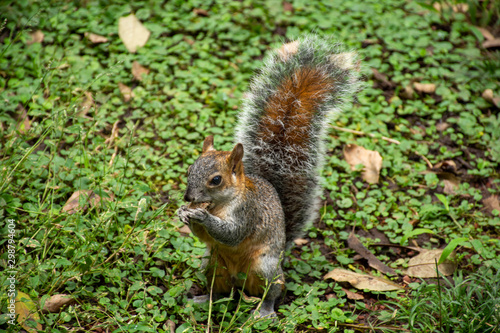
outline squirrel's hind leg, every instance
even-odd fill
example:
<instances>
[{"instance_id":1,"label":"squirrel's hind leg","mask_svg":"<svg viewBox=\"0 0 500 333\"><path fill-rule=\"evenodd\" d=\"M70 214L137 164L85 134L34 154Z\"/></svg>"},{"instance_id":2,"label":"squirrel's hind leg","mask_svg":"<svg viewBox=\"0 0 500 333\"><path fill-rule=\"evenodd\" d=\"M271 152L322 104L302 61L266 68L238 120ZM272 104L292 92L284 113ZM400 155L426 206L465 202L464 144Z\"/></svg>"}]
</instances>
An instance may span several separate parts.
<instances>
[{"instance_id":1,"label":"squirrel's hind leg","mask_svg":"<svg viewBox=\"0 0 500 333\"><path fill-rule=\"evenodd\" d=\"M268 281L268 290L257 315L259 317L275 317L276 315L274 310L275 304L281 297L284 289L284 275L281 266L279 257L264 256L261 260L260 265L260 272L256 272Z\"/></svg>"}]
</instances>

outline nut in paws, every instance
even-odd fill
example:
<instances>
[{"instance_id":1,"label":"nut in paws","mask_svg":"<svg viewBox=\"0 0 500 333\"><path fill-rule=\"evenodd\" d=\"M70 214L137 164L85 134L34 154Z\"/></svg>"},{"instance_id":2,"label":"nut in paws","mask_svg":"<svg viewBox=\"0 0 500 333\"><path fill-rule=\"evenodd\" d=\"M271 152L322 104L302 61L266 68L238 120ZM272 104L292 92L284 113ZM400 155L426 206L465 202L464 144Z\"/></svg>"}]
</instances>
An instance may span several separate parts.
<instances>
[{"instance_id":1,"label":"nut in paws","mask_svg":"<svg viewBox=\"0 0 500 333\"><path fill-rule=\"evenodd\" d=\"M207 211L205 209L199 208L192 209L188 208L185 206L181 206L178 211L178 215L181 221L186 224L189 224L191 219L194 220L199 223L203 221L207 215Z\"/></svg>"}]
</instances>

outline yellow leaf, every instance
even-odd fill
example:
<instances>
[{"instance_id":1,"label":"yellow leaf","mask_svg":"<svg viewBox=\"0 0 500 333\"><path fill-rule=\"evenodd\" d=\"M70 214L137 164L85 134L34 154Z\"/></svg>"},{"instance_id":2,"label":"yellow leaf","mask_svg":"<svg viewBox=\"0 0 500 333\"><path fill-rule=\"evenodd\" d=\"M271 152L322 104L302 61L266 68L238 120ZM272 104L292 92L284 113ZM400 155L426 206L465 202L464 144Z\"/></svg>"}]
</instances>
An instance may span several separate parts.
<instances>
[{"instance_id":1,"label":"yellow leaf","mask_svg":"<svg viewBox=\"0 0 500 333\"><path fill-rule=\"evenodd\" d=\"M382 167L382 158L380 154L376 151L368 150L360 146L354 144L350 144L345 147L344 152L344 157L347 162L350 166L352 170L355 170L357 165L362 164L364 167L362 174L362 178L369 183L378 183L380 171Z\"/></svg>"},{"instance_id":2,"label":"yellow leaf","mask_svg":"<svg viewBox=\"0 0 500 333\"><path fill-rule=\"evenodd\" d=\"M130 52L135 53L139 47L143 47L146 43L150 35L150 31L138 20L134 14L130 14L129 16L119 18L118 26L118 30L119 36L125 46Z\"/></svg>"},{"instance_id":3,"label":"yellow leaf","mask_svg":"<svg viewBox=\"0 0 500 333\"><path fill-rule=\"evenodd\" d=\"M17 320L24 329L29 332L35 332L42 329L42 325L38 322L40 320L35 303L31 299L28 295L22 292L18 292L16 298L16 302L15 311L18 316Z\"/></svg>"}]
</instances>

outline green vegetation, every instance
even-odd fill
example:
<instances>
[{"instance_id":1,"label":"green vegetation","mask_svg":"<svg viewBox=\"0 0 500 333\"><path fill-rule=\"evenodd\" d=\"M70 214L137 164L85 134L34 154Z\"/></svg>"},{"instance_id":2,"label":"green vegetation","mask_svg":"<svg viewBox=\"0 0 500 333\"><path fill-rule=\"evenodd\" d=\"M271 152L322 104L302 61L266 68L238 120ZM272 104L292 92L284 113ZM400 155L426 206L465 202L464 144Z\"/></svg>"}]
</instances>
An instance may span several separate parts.
<instances>
[{"instance_id":1,"label":"green vegetation","mask_svg":"<svg viewBox=\"0 0 500 333\"><path fill-rule=\"evenodd\" d=\"M485 29L499 38L499 4L495 1L466 1L469 10L461 13L456 1L354 0L308 1L245 0L241 1L43 1L23 0L0 3L0 267L7 272L14 268L16 290L25 294L18 301L20 318L40 319L24 321L24 329L41 328L46 332L199 332L263 331L276 332L338 331L493 332L499 329L500 279L500 255L500 223L498 197L500 193L500 58L498 47L483 47ZM267 50L301 34L312 32L333 37L360 53L366 85L353 108L338 117L327 141L328 153L323 175L325 192L320 220L309 230L307 244L293 248L284 263L287 289L276 320L256 320L251 315L260 300L234 294L211 304L192 304L187 295L207 293L206 281L199 267L205 245L183 231L174 211L181 205L187 167L199 156L203 137L213 133L219 149L231 149L233 129L241 98ZM354 227L359 240L384 263L398 273L390 279L406 287L404 291L380 292L354 289L351 285L322 278L336 267L381 276L345 242ZM457 267L453 277L437 280L412 277L406 275L409 258L416 255L415 244L425 249L445 249L442 261L454 257ZM343 146L353 143L378 152L384 157L379 184L366 184L359 171L352 171L343 157ZM118 19L133 13L151 33L146 44L135 53L128 52L118 34ZM0 328L17 332L22 326L8 324L9 274L0 275ZM40 311L55 294L70 294L75 302L52 313ZM15 264L10 268L9 246L15 244ZM10 237L9 220L15 221L14 236ZM98 43L91 33L107 39Z\"/></svg>"}]
</instances>

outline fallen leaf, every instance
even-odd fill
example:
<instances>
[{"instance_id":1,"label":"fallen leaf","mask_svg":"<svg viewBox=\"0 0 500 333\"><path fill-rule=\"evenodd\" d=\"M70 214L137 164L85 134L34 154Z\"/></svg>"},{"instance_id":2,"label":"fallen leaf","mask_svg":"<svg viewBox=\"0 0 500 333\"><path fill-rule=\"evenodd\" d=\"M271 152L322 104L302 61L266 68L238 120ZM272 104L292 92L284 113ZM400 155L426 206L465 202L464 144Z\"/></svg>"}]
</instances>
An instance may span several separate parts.
<instances>
[{"instance_id":1,"label":"fallen leaf","mask_svg":"<svg viewBox=\"0 0 500 333\"><path fill-rule=\"evenodd\" d=\"M389 88L395 86L390 80L388 80L386 76L374 68L372 68L372 72L374 76L374 77L377 81L381 82L383 88Z\"/></svg>"},{"instance_id":2,"label":"fallen leaf","mask_svg":"<svg viewBox=\"0 0 500 333\"><path fill-rule=\"evenodd\" d=\"M365 167L362 173L362 178L369 183L378 183L380 171L382 167L382 158L380 154L376 151L368 150L360 146L353 144L348 144L344 149L344 157L347 162L350 166L351 170L355 170L357 165L361 164Z\"/></svg>"},{"instance_id":3,"label":"fallen leaf","mask_svg":"<svg viewBox=\"0 0 500 333\"><path fill-rule=\"evenodd\" d=\"M84 94L84 100L80 106L80 110L77 114L77 116L82 117L86 116L92 107L93 106L95 106L93 98L91 93L87 91L85 91Z\"/></svg>"},{"instance_id":4,"label":"fallen leaf","mask_svg":"<svg viewBox=\"0 0 500 333\"><path fill-rule=\"evenodd\" d=\"M185 225L181 227L181 229L180 227L178 231L183 234L186 234L187 235L191 233L191 231L188 225Z\"/></svg>"},{"instance_id":5,"label":"fallen leaf","mask_svg":"<svg viewBox=\"0 0 500 333\"><path fill-rule=\"evenodd\" d=\"M134 61L132 65L132 74L135 79L139 81L142 81L143 79L143 74L145 75L149 74L150 70L145 67L144 67L141 65L136 61Z\"/></svg>"},{"instance_id":6,"label":"fallen leaf","mask_svg":"<svg viewBox=\"0 0 500 333\"><path fill-rule=\"evenodd\" d=\"M436 264L440 257L443 251L442 249L428 250L422 249L420 253L416 256L411 258L408 263L408 268L405 273L410 276L422 278L433 278L437 277L436 268ZM454 258L454 252L442 264L438 265L438 270L441 276L447 276L453 274L456 268L456 264L452 261Z\"/></svg>"},{"instance_id":7,"label":"fallen leaf","mask_svg":"<svg viewBox=\"0 0 500 333\"><path fill-rule=\"evenodd\" d=\"M104 36L99 35L97 34L85 32L84 35L89 41L95 44L100 43L104 43L108 42L108 39Z\"/></svg>"},{"instance_id":8,"label":"fallen leaf","mask_svg":"<svg viewBox=\"0 0 500 333\"><path fill-rule=\"evenodd\" d=\"M18 316L17 319L18 323L28 332L36 332L42 330L42 326L39 322L40 319L37 310L35 303L31 299L27 294L22 292L18 291L15 300L15 311Z\"/></svg>"},{"instance_id":9,"label":"fallen leaf","mask_svg":"<svg viewBox=\"0 0 500 333\"><path fill-rule=\"evenodd\" d=\"M138 20L134 14L129 15L124 17L119 17L118 28L118 33L120 38L129 52L135 53L139 47L143 47L146 43L150 36L150 31Z\"/></svg>"},{"instance_id":10,"label":"fallen leaf","mask_svg":"<svg viewBox=\"0 0 500 333\"><path fill-rule=\"evenodd\" d=\"M448 128L449 128L450 124L446 122L440 122L436 124L436 129L441 132L442 132Z\"/></svg>"},{"instance_id":11,"label":"fallen leaf","mask_svg":"<svg viewBox=\"0 0 500 333\"><path fill-rule=\"evenodd\" d=\"M195 44L195 41L191 38L186 37L188 36L184 36L183 39L185 42L192 46L193 45Z\"/></svg>"},{"instance_id":12,"label":"fallen leaf","mask_svg":"<svg viewBox=\"0 0 500 333\"><path fill-rule=\"evenodd\" d=\"M308 244L309 240L302 238L297 238L299 239L295 239L294 242L296 246L302 246Z\"/></svg>"},{"instance_id":13,"label":"fallen leaf","mask_svg":"<svg viewBox=\"0 0 500 333\"><path fill-rule=\"evenodd\" d=\"M78 190L73 193L64 206L63 205L62 211L72 215L78 211L87 209L88 205L91 207L96 207L100 206L101 200L101 197L93 192L92 190ZM114 196L112 192L104 191L110 196L107 198L103 198L102 200L109 201L114 200Z\"/></svg>"},{"instance_id":14,"label":"fallen leaf","mask_svg":"<svg viewBox=\"0 0 500 333\"><path fill-rule=\"evenodd\" d=\"M66 305L72 304L75 300L69 295L63 294L56 294L47 299L43 305L42 311L47 312L53 313L57 313L60 312L61 308Z\"/></svg>"},{"instance_id":15,"label":"fallen leaf","mask_svg":"<svg viewBox=\"0 0 500 333\"><path fill-rule=\"evenodd\" d=\"M372 291L386 291L401 290L405 288L389 280L383 278L371 276L366 274L361 274L353 272L343 269L337 268L326 274L324 277L325 280L331 278L338 282L348 282L354 287L358 289L366 289Z\"/></svg>"},{"instance_id":16,"label":"fallen leaf","mask_svg":"<svg viewBox=\"0 0 500 333\"><path fill-rule=\"evenodd\" d=\"M176 327L175 323L171 320L169 320L171 319L167 320L165 325L163 326L166 326L166 329L167 327L170 333L175 333L175 329Z\"/></svg>"},{"instance_id":17,"label":"fallen leaf","mask_svg":"<svg viewBox=\"0 0 500 333\"><path fill-rule=\"evenodd\" d=\"M283 4L283 8L284 12L293 12L294 9L292 4L286 1L284 1Z\"/></svg>"},{"instance_id":18,"label":"fallen leaf","mask_svg":"<svg viewBox=\"0 0 500 333\"><path fill-rule=\"evenodd\" d=\"M487 89L482 93L482 97L497 107L500 107L500 97L494 95L493 90L491 89Z\"/></svg>"},{"instance_id":19,"label":"fallen leaf","mask_svg":"<svg viewBox=\"0 0 500 333\"><path fill-rule=\"evenodd\" d=\"M203 9L195 8L194 10L193 8L193 13L199 16L204 16L208 17L209 15L208 11L207 11Z\"/></svg>"},{"instance_id":20,"label":"fallen leaf","mask_svg":"<svg viewBox=\"0 0 500 333\"><path fill-rule=\"evenodd\" d=\"M478 29L486 40L494 40L495 38L493 34L486 29L481 27L476 27L474 28Z\"/></svg>"},{"instance_id":21,"label":"fallen leaf","mask_svg":"<svg viewBox=\"0 0 500 333\"><path fill-rule=\"evenodd\" d=\"M483 43L483 47L486 48L491 48L500 47L500 39L496 38L498 39L488 40L484 42Z\"/></svg>"},{"instance_id":22,"label":"fallen leaf","mask_svg":"<svg viewBox=\"0 0 500 333\"><path fill-rule=\"evenodd\" d=\"M131 88L120 82L118 83L119 89L123 97L125 102L127 102L131 100L135 96Z\"/></svg>"},{"instance_id":23,"label":"fallen leaf","mask_svg":"<svg viewBox=\"0 0 500 333\"><path fill-rule=\"evenodd\" d=\"M330 56L330 60L336 64L339 67L344 70L354 69L356 71L360 71L360 67L361 63L359 62L355 63L352 61L356 60L356 54L353 52L342 52L344 53L334 54Z\"/></svg>"},{"instance_id":24,"label":"fallen leaf","mask_svg":"<svg viewBox=\"0 0 500 333\"><path fill-rule=\"evenodd\" d=\"M38 240L31 238L24 238L20 240L20 242L21 244L27 247L34 248L40 247L41 244L40 243Z\"/></svg>"},{"instance_id":25,"label":"fallen leaf","mask_svg":"<svg viewBox=\"0 0 500 333\"><path fill-rule=\"evenodd\" d=\"M365 299L363 298L365 297L361 295L357 293L356 293L344 288L341 289L345 292L348 299L357 300Z\"/></svg>"},{"instance_id":26,"label":"fallen leaf","mask_svg":"<svg viewBox=\"0 0 500 333\"><path fill-rule=\"evenodd\" d=\"M428 94L431 94L435 92L436 90L436 85L432 83L428 83L422 84L423 83L414 82L413 85L416 91Z\"/></svg>"},{"instance_id":27,"label":"fallen leaf","mask_svg":"<svg viewBox=\"0 0 500 333\"><path fill-rule=\"evenodd\" d=\"M492 214L493 210L497 210L499 214L500 212L500 204L498 196L494 195L492 195L487 198L482 200L483 202L484 208L482 208L488 212L488 213Z\"/></svg>"},{"instance_id":28,"label":"fallen leaf","mask_svg":"<svg viewBox=\"0 0 500 333\"><path fill-rule=\"evenodd\" d=\"M282 45L277 51L282 61L287 61L289 57L295 54L298 50L299 45L299 41L292 41L294 42L287 43Z\"/></svg>"},{"instance_id":29,"label":"fallen leaf","mask_svg":"<svg viewBox=\"0 0 500 333\"><path fill-rule=\"evenodd\" d=\"M469 8L468 4L464 3L459 3L455 5L452 5L452 9L454 12L461 13L467 13Z\"/></svg>"},{"instance_id":30,"label":"fallen leaf","mask_svg":"<svg viewBox=\"0 0 500 333\"><path fill-rule=\"evenodd\" d=\"M414 90L411 84L407 84L409 85L405 86L404 91L401 92L401 96L404 98L408 99L412 99L413 98Z\"/></svg>"},{"instance_id":31,"label":"fallen leaf","mask_svg":"<svg viewBox=\"0 0 500 333\"><path fill-rule=\"evenodd\" d=\"M445 3L442 4L438 2L435 2L433 5L434 9L435 9L439 12L440 12L444 9L448 9L451 7L451 8L454 12L467 13L469 7L468 4L460 3L455 5L451 5L451 6L449 4Z\"/></svg>"},{"instance_id":32,"label":"fallen leaf","mask_svg":"<svg viewBox=\"0 0 500 333\"><path fill-rule=\"evenodd\" d=\"M19 105L17 109L16 119L18 120L17 129L20 133L25 134L30 130L31 126L30 120L26 110L22 105Z\"/></svg>"},{"instance_id":33,"label":"fallen leaf","mask_svg":"<svg viewBox=\"0 0 500 333\"><path fill-rule=\"evenodd\" d=\"M396 272L391 268L387 266L383 263L360 242L354 233L351 232L349 236L347 241L349 248L354 250L365 259L368 261L369 266L385 274L396 275Z\"/></svg>"},{"instance_id":34,"label":"fallen leaf","mask_svg":"<svg viewBox=\"0 0 500 333\"><path fill-rule=\"evenodd\" d=\"M451 160L446 160L436 164L431 170L437 175L439 179L443 181L444 187L443 192L447 194L456 194L456 190L460 184L460 179L457 175L457 170L456 163Z\"/></svg>"},{"instance_id":35,"label":"fallen leaf","mask_svg":"<svg viewBox=\"0 0 500 333\"><path fill-rule=\"evenodd\" d=\"M31 40L30 40L26 42L29 46L30 45L34 43L42 43L44 39L44 34L41 30L37 30L37 31L30 33Z\"/></svg>"},{"instance_id":36,"label":"fallen leaf","mask_svg":"<svg viewBox=\"0 0 500 333\"><path fill-rule=\"evenodd\" d=\"M120 120L117 120L113 125L110 136L105 140L104 144L105 144L109 147L107 148L111 147L115 139L118 138L119 132L119 128L118 126L120 122Z\"/></svg>"}]
</instances>

